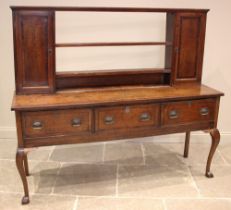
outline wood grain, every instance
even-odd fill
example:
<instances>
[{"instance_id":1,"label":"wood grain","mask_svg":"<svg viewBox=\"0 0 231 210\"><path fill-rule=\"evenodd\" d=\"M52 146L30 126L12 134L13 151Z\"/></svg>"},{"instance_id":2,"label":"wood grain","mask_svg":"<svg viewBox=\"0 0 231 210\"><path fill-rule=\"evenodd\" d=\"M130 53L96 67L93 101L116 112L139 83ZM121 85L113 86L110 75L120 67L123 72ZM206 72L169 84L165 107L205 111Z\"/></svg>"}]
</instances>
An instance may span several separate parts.
<instances>
[{"instance_id":1,"label":"wood grain","mask_svg":"<svg viewBox=\"0 0 231 210\"><path fill-rule=\"evenodd\" d=\"M175 21L175 38L173 46L174 50L172 68L172 79L173 83L197 82L198 83L201 81L203 58L204 45L205 35L206 13L177 13Z\"/></svg>"},{"instance_id":2,"label":"wood grain","mask_svg":"<svg viewBox=\"0 0 231 210\"><path fill-rule=\"evenodd\" d=\"M188 123L206 121L214 121L216 99L204 99L202 100L191 100L176 102L168 102L163 104L162 113L162 125L165 126L175 125ZM207 109L208 113L203 114L202 112L201 114L201 109ZM177 114L171 118L170 113L172 111L173 111Z\"/></svg>"},{"instance_id":3,"label":"wood grain","mask_svg":"<svg viewBox=\"0 0 231 210\"><path fill-rule=\"evenodd\" d=\"M69 110L59 110L51 111L31 112L27 112L23 113L22 119L23 121L23 127L24 137L37 137L44 136L61 135L66 133L79 135L86 134L90 132L91 132L92 118L92 111L88 109L71 109ZM33 128L33 123L36 123L34 122L40 122L42 127L38 128ZM72 125L72 121L75 119L79 119L79 124L75 126Z\"/></svg>"},{"instance_id":4,"label":"wood grain","mask_svg":"<svg viewBox=\"0 0 231 210\"><path fill-rule=\"evenodd\" d=\"M144 69L121 69L93 71L65 72L58 72L56 75L56 85L57 89L81 88L94 87L106 87L110 86L133 85L165 85L169 84L171 70L169 69L142 68Z\"/></svg>"},{"instance_id":5,"label":"wood grain","mask_svg":"<svg viewBox=\"0 0 231 210\"><path fill-rule=\"evenodd\" d=\"M25 95L14 95L12 106L12 110L43 110L56 109L71 108L87 106L91 107L94 106L106 105L143 103L180 100L193 99L222 96L223 93L203 85L191 84L185 84L183 85L179 85L163 87L153 86L139 86L98 88L90 88L75 90L59 91L54 94L47 94Z\"/></svg>"},{"instance_id":6,"label":"wood grain","mask_svg":"<svg viewBox=\"0 0 231 210\"><path fill-rule=\"evenodd\" d=\"M17 94L42 93L49 93L55 91L55 77L54 46L54 16L53 12L45 11L14 11L13 14L14 47L15 57L15 68L16 90Z\"/></svg>"},{"instance_id":7,"label":"wood grain","mask_svg":"<svg viewBox=\"0 0 231 210\"><path fill-rule=\"evenodd\" d=\"M138 127L145 127L143 126L155 127L159 125L159 120L160 108L159 104L149 104L151 105L147 105L119 106L103 108L100 108L96 109L96 122L95 120L96 127L96 131L105 130L111 130L128 128L132 128L136 129ZM111 117L113 122L109 123L105 122L106 117ZM142 119L142 115L147 118L143 120Z\"/></svg>"}]
</instances>

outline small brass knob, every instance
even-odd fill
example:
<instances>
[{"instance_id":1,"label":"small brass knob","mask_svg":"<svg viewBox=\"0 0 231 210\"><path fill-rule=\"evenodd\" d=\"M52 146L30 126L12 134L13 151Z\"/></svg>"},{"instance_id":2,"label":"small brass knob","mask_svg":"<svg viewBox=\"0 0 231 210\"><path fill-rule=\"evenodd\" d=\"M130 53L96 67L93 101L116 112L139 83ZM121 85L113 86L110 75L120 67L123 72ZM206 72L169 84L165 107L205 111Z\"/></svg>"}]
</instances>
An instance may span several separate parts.
<instances>
[{"instance_id":1,"label":"small brass knob","mask_svg":"<svg viewBox=\"0 0 231 210\"><path fill-rule=\"evenodd\" d=\"M41 121L34 121L32 124L32 128L35 129L42 129L42 125L43 126Z\"/></svg>"},{"instance_id":2,"label":"small brass knob","mask_svg":"<svg viewBox=\"0 0 231 210\"><path fill-rule=\"evenodd\" d=\"M175 110L171 110L169 113L169 117L170 119L174 119L178 118L178 112Z\"/></svg>"},{"instance_id":3,"label":"small brass knob","mask_svg":"<svg viewBox=\"0 0 231 210\"><path fill-rule=\"evenodd\" d=\"M106 116L104 119L104 123L108 125L111 124L115 123L114 122L114 117L112 116Z\"/></svg>"},{"instance_id":4,"label":"small brass knob","mask_svg":"<svg viewBox=\"0 0 231 210\"><path fill-rule=\"evenodd\" d=\"M203 116L205 116L209 114L209 109L206 107L204 107L200 109L200 114Z\"/></svg>"},{"instance_id":5,"label":"small brass knob","mask_svg":"<svg viewBox=\"0 0 231 210\"><path fill-rule=\"evenodd\" d=\"M147 121L151 119L151 117L149 113L145 112L141 114L139 119L141 120L139 121Z\"/></svg>"},{"instance_id":6,"label":"small brass knob","mask_svg":"<svg viewBox=\"0 0 231 210\"><path fill-rule=\"evenodd\" d=\"M75 118L71 120L73 121L71 123L73 127L77 127L81 125L81 119L79 118Z\"/></svg>"}]
</instances>

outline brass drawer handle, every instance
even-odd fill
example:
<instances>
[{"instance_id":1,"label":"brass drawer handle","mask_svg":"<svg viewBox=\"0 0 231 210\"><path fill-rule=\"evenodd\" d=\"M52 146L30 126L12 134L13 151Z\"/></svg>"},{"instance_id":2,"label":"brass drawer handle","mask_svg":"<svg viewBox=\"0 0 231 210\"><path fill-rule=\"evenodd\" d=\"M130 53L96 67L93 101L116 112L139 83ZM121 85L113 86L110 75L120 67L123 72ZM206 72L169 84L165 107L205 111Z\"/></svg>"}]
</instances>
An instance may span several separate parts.
<instances>
[{"instance_id":1,"label":"brass drawer handle","mask_svg":"<svg viewBox=\"0 0 231 210\"><path fill-rule=\"evenodd\" d=\"M104 123L108 125L111 124L115 123L114 122L114 117L112 116L106 116L104 119Z\"/></svg>"},{"instance_id":2,"label":"brass drawer handle","mask_svg":"<svg viewBox=\"0 0 231 210\"><path fill-rule=\"evenodd\" d=\"M178 118L178 114L176 110L171 110L169 113L169 117L170 119L174 119Z\"/></svg>"},{"instance_id":3,"label":"brass drawer handle","mask_svg":"<svg viewBox=\"0 0 231 210\"><path fill-rule=\"evenodd\" d=\"M81 125L81 119L79 118L75 118L71 120L73 121L71 123L73 127L77 127Z\"/></svg>"},{"instance_id":4,"label":"brass drawer handle","mask_svg":"<svg viewBox=\"0 0 231 210\"><path fill-rule=\"evenodd\" d=\"M200 109L200 114L203 116L205 116L209 114L209 109L206 107L204 107Z\"/></svg>"},{"instance_id":5,"label":"brass drawer handle","mask_svg":"<svg viewBox=\"0 0 231 210\"><path fill-rule=\"evenodd\" d=\"M143 123L143 121L147 121L151 119L151 117L149 113L144 112L144 113L141 114L139 118L141 122L142 121Z\"/></svg>"},{"instance_id":6,"label":"brass drawer handle","mask_svg":"<svg viewBox=\"0 0 231 210\"><path fill-rule=\"evenodd\" d=\"M32 124L32 128L34 129L38 129L36 130L41 129L42 129L43 126L41 121L34 121Z\"/></svg>"}]
</instances>

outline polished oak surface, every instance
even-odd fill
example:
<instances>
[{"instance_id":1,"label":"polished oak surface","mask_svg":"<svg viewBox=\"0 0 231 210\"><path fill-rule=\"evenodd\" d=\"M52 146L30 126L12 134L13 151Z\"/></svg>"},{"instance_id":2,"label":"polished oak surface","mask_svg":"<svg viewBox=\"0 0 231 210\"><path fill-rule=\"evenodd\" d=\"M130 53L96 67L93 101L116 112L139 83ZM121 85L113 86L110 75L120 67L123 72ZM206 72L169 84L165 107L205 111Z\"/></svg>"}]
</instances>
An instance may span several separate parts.
<instances>
[{"instance_id":1,"label":"polished oak surface","mask_svg":"<svg viewBox=\"0 0 231 210\"><path fill-rule=\"evenodd\" d=\"M96 109L96 113L95 128L96 131L107 130L113 130L127 128L127 129L132 128L144 127L148 126L153 128L159 125L160 105L158 104L149 104L147 105L115 106L114 107L100 108Z\"/></svg>"},{"instance_id":2,"label":"polished oak surface","mask_svg":"<svg viewBox=\"0 0 231 210\"><path fill-rule=\"evenodd\" d=\"M214 119L215 111L216 107L216 99L210 99L205 99L188 101L172 102L168 102L163 104L162 123L163 126L176 125L191 123L201 122L206 121L213 121Z\"/></svg>"},{"instance_id":3,"label":"polished oak surface","mask_svg":"<svg viewBox=\"0 0 231 210\"><path fill-rule=\"evenodd\" d=\"M57 92L54 94L47 94L25 95L15 95L13 101L12 110L40 110L58 108L67 108L85 106L90 106L103 105L123 103L129 103L163 101L185 99L192 99L210 97L222 96L223 93L203 85L187 84L188 85L165 86L161 87L155 86L138 86L107 88L99 88L85 89L62 91Z\"/></svg>"},{"instance_id":4,"label":"polished oak surface","mask_svg":"<svg viewBox=\"0 0 231 210\"><path fill-rule=\"evenodd\" d=\"M27 93L50 93L55 91L55 61L54 38L54 13L49 11L18 11L13 14L14 47L15 57L15 68L16 90L17 94Z\"/></svg>"},{"instance_id":5,"label":"polished oak surface","mask_svg":"<svg viewBox=\"0 0 231 210\"><path fill-rule=\"evenodd\" d=\"M52 111L30 112L24 112L22 116L23 122L23 127L24 137L27 138L47 136L63 135L67 133L71 134L80 135L86 134L91 131L92 121L92 111L89 109L73 109L69 110L65 110L59 111L60 110Z\"/></svg>"},{"instance_id":6,"label":"polished oak surface","mask_svg":"<svg viewBox=\"0 0 231 210\"><path fill-rule=\"evenodd\" d=\"M57 90L76 88L102 87L120 86L124 85L128 86L129 85L163 85L169 84L170 78L171 69L163 68L142 68L138 69L118 69L104 70L96 71L98 70L88 71L82 71L56 72L56 86Z\"/></svg>"}]
</instances>

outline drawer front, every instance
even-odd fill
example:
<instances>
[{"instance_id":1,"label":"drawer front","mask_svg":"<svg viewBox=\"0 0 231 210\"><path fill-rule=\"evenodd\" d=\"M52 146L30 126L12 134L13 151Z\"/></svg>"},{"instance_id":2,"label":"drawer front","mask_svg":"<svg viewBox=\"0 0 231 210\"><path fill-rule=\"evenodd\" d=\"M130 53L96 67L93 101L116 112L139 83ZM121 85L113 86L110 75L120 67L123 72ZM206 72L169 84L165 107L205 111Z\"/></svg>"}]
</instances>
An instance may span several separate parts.
<instances>
[{"instance_id":1,"label":"drawer front","mask_svg":"<svg viewBox=\"0 0 231 210\"><path fill-rule=\"evenodd\" d=\"M155 126L159 125L159 114L160 106L155 104L156 105L139 105L125 106L121 106L106 108L100 108L96 109L96 130L100 130L121 129L126 129L139 127L144 126Z\"/></svg>"},{"instance_id":2,"label":"drawer front","mask_svg":"<svg viewBox=\"0 0 231 210\"><path fill-rule=\"evenodd\" d=\"M199 122L208 121L212 121L214 120L215 112L216 100L214 99L205 99L201 100L197 100L187 101L176 102L166 103L162 105L162 122L161 122L163 126L170 125L182 124Z\"/></svg>"},{"instance_id":3,"label":"drawer front","mask_svg":"<svg viewBox=\"0 0 231 210\"><path fill-rule=\"evenodd\" d=\"M71 110L65 110L49 111L27 112L23 113L23 131L25 137L39 137L59 135L66 134L80 134L86 132L91 132L92 116L92 111L89 109L73 109Z\"/></svg>"}]
</instances>

